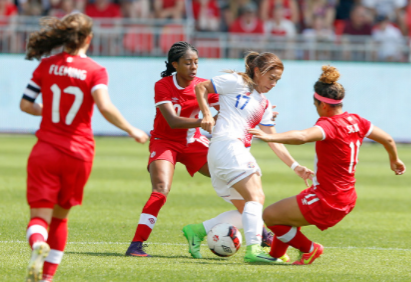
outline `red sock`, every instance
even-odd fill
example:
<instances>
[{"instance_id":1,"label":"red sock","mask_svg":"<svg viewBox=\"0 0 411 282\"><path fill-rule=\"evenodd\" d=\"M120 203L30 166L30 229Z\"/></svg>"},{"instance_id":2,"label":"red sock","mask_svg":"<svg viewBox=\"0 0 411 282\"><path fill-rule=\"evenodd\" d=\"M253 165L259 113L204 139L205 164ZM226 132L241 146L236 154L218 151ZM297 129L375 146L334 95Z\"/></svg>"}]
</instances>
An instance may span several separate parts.
<instances>
[{"instance_id":1,"label":"red sock","mask_svg":"<svg viewBox=\"0 0 411 282\"><path fill-rule=\"evenodd\" d=\"M67 219L59 219L53 217L50 225L49 238L47 242L50 247L50 252L44 263L43 270L43 280L47 281L52 279L62 259L64 250L66 245L68 232L67 223Z\"/></svg>"},{"instance_id":2,"label":"red sock","mask_svg":"<svg viewBox=\"0 0 411 282\"><path fill-rule=\"evenodd\" d=\"M47 232L48 227L48 223L43 219L39 217L34 217L33 219L32 217L28 225L26 233L26 237L28 241L31 248L32 248L34 243L37 242L44 242L47 240L48 234L48 230Z\"/></svg>"},{"instance_id":3,"label":"red sock","mask_svg":"<svg viewBox=\"0 0 411 282\"><path fill-rule=\"evenodd\" d=\"M279 240L275 234L273 240L270 252L270 256L277 258L279 258L285 255L289 245ZM300 231L302 227L298 227L297 230Z\"/></svg>"},{"instance_id":4,"label":"red sock","mask_svg":"<svg viewBox=\"0 0 411 282\"><path fill-rule=\"evenodd\" d=\"M139 224L138 224L135 235L132 242L138 241L142 242L147 240L150 235L153 228L157 220L157 216L160 210L166 201L166 197L161 193L156 192L152 192L151 196L144 207L140 216Z\"/></svg>"},{"instance_id":5,"label":"red sock","mask_svg":"<svg viewBox=\"0 0 411 282\"><path fill-rule=\"evenodd\" d=\"M293 227L284 225L273 225L275 226L267 227L271 230L272 230L278 240L295 248L299 250L304 253L309 253L313 244L313 242L308 239L305 235L301 233L300 228Z\"/></svg>"}]
</instances>

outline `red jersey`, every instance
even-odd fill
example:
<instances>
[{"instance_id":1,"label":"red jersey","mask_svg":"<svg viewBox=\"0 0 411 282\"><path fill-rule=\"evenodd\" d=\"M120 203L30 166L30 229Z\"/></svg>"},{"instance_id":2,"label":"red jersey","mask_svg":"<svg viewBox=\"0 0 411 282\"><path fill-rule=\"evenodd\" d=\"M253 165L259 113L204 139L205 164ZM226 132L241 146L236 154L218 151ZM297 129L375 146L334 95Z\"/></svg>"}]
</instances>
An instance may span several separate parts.
<instances>
[{"instance_id":1,"label":"red jersey","mask_svg":"<svg viewBox=\"0 0 411 282\"><path fill-rule=\"evenodd\" d=\"M85 56L74 56L64 52L42 59L26 89L23 98L33 102L41 91L43 104L42 117L40 128L36 133L37 139L51 144L60 150L76 158L88 161L92 161L94 154L94 141L91 126L91 118L93 111L94 100L91 94L94 90L101 88L107 88L108 82L108 77L106 69L95 62L91 59Z\"/></svg>"},{"instance_id":2,"label":"red jersey","mask_svg":"<svg viewBox=\"0 0 411 282\"><path fill-rule=\"evenodd\" d=\"M85 10L86 15L87 15L93 18L118 18L122 17L120 8L117 4L111 3L109 3L104 10L99 10L95 4L88 4Z\"/></svg>"},{"instance_id":3,"label":"red jersey","mask_svg":"<svg viewBox=\"0 0 411 282\"><path fill-rule=\"evenodd\" d=\"M355 190L355 183L356 181L354 176L360 147L364 138L368 136L372 131L373 127L369 121L355 114L345 113L331 117L321 117L316 124L323 132L324 140L316 142L315 176L313 180L314 188L318 197L323 200L330 206L337 209L344 209L349 205L355 203L357 196Z\"/></svg>"},{"instance_id":4,"label":"red jersey","mask_svg":"<svg viewBox=\"0 0 411 282\"><path fill-rule=\"evenodd\" d=\"M263 34L264 32L264 23L260 20L257 17L254 21L247 25L242 19L240 16L231 26L230 25L229 32L234 33L240 33L259 34Z\"/></svg>"},{"instance_id":5,"label":"red jersey","mask_svg":"<svg viewBox=\"0 0 411 282\"><path fill-rule=\"evenodd\" d=\"M172 75L164 78L156 82L155 87L155 97L154 97L156 109L156 115L154 121L154 128L151 132L152 137L157 138L170 140L186 144L191 143L201 136L199 128L183 129L173 129L170 127L157 106L166 103L172 103L177 115L182 117L191 118L197 118L200 111L194 88L197 84L207 80L196 77L188 87L184 88L179 86L176 80L176 76ZM209 94L208 99L210 106L214 106L218 104L218 94Z\"/></svg>"}]
</instances>

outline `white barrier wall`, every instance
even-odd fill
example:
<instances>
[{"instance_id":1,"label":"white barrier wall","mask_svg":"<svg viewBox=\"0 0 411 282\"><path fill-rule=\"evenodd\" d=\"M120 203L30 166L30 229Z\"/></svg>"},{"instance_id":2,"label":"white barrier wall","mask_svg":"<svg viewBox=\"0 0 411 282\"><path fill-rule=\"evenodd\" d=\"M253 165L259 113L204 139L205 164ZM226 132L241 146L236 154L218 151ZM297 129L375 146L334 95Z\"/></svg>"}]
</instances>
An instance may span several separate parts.
<instances>
[{"instance_id":1,"label":"white barrier wall","mask_svg":"<svg viewBox=\"0 0 411 282\"><path fill-rule=\"evenodd\" d=\"M357 113L370 120L374 124L390 133L396 140L411 142L411 66L407 64L371 63L350 63L336 62L331 64L335 66L341 71L341 82L346 90L346 97L343 108L347 111ZM160 73L165 69L164 58L122 58L114 57L104 58L96 57L95 60L107 68L110 77L109 90L113 102L132 124L148 132L152 129L154 114L154 84L160 77ZM302 129L312 126L318 117L313 104L313 85L320 75L322 62L306 62L286 61L283 77L272 91L266 95L280 113L277 119L277 130L280 132L293 129ZM24 60L24 55L0 55L0 132L36 132L41 118L28 115L19 110L19 101L30 77L38 62ZM204 59L200 60L198 75L204 78L210 78L221 73L225 69L233 69L243 71L243 60L226 60ZM102 116L96 111L93 118L93 129L96 134L121 134L122 132L104 120Z\"/></svg>"}]
</instances>

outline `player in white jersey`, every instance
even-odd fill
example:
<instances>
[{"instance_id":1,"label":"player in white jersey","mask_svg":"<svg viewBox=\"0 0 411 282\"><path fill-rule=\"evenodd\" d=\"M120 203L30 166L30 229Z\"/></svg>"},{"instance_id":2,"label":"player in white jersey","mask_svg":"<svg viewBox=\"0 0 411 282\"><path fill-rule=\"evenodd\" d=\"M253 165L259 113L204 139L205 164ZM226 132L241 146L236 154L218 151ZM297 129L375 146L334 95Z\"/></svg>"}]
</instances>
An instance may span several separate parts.
<instances>
[{"instance_id":1,"label":"player in white jersey","mask_svg":"<svg viewBox=\"0 0 411 282\"><path fill-rule=\"evenodd\" d=\"M263 224L262 213L264 198L261 181L261 171L255 159L248 150L251 145L252 137L248 130L258 125L265 132L275 132L270 103L263 94L271 90L282 76L284 67L280 59L272 53L262 53L250 52L245 59L246 65L246 73L231 72L197 84L196 93L200 108L203 114L202 128L213 134L208 154L208 162L213 186L219 196L238 207L243 206L238 203L245 203L243 210L226 212L201 224L194 224L186 226L183 230L189 242L189 251L195 258L200 246L201 241L212 227L219 223L226 222L233 224L238 228L244 228L247 247L245 262L282 263L289 260L288 255L278 259L270 256L261 249L261 232ZM291 156L284 146L269 142L270 147L281 160L295 171L305 181L312 176L312 171L298 164ZM209 93L219 93L220 109L216 125L205 99Z\"/></svg>"}]
</instances>

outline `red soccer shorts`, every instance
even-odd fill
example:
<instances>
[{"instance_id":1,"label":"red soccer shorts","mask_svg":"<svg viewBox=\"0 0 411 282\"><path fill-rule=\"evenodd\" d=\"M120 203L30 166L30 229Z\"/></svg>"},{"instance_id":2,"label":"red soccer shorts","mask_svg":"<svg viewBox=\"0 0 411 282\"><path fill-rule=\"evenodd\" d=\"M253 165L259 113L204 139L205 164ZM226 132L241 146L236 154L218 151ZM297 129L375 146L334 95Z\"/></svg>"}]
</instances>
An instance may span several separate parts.
<instances>
[{"instance_id":1,"label":"red soccer shorts","mask_svg":"<svg viewBox=\"0 0 411 282\"><path fill-rule=\"evenodd\" d=\"M207 163L208 143L208 139L202 135L201 137L196 139L196 141L188 144L187 146L180 143L156 138L151 138L149 147L150 155L148 163L148 171L150 163L156 160L166 160L170 162L174 165L179 162L185 165L188 173L192 176L197 172Z\"/></svg>"},{"instance_id":2,"label":"red soccer shorts","mask_svg":"<svg viewBox=\"0 0 411 282\"><path fill-rule=\"evenodd\" d=\"M330 206L323 200L317 197L316 191L312 185L310 188L304 190L296 196L299 207L305 219L310 223L316 226L323 231L335 225L339 222L350 212L351 212L355 205L355 202L343 209L336 209Z\"/></svg>"},{"instance_id":3,"label":"red soccer shorts","mask_svg":"<svg viewBox=\"0 0 411 282\"><path fill-rule=\"evenodd\" d=\"M38 141L33 148L28 160L27 173L28 171L27 186L27 200L31 208L54 208L55 203L65 209L69 209L73 206L82 204L84 187L90 175L92 166L92 162L87 162L70 156L58 150L54 147L46 142Z\"/></svg>"}]
</instances>

